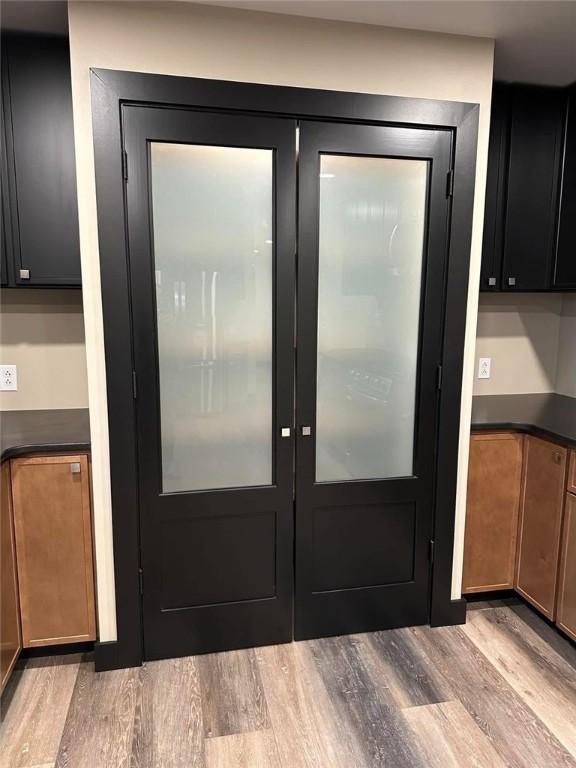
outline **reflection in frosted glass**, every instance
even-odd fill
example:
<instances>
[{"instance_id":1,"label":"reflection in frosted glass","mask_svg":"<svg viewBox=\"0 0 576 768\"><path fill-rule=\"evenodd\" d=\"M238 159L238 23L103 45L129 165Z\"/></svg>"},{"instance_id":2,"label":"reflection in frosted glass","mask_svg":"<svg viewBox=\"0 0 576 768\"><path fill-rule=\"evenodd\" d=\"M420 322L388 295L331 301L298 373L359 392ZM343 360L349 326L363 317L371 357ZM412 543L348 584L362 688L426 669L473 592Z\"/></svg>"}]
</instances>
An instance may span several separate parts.
<instances>
[{"instance_id":1,"label":"reflection in frosted glass","mask_svg":"<svg viewBox=\"0 0 576 768\"><path fill-rule=\"evenodd\" d=\"M151 143L151 164L161 420L163 492L271 484L272 480L272 328L273 150Z\"/></svg>"},{"instance_id":2,"label":"reflection in frosted glass","mask_svg":"<svg viewBox=\"0 0 576 768\"><path fill-rule=\"evenodd\" d=\"M322 155L320 181L317 415L316 440L316 481L330 481L408 476L413 473L413 448L423 244L425 221L427 161L345 156Z\"/></svg>"}]
</instances>

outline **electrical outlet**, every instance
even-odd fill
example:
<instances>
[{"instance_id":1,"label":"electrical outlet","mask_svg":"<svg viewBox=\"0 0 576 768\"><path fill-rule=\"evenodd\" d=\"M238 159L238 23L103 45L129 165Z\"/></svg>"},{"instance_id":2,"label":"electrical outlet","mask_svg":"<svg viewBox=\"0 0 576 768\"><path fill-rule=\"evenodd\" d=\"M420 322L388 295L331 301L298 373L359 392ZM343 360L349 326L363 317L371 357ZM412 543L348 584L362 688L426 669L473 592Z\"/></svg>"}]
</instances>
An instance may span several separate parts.
<instances>
[{"instance_id":1,"label":"electrical outlet","mask_svg":"<svg viewBox=\"0 0 576 768\"><path fill-rule=\"evenodd\" d=\"M0 365L0 391L17 391L17 369L16 365Z\"/></svg>"},{"instance_id":2,"label":"electrical outlet","mask_svg":"<svg viewBox=\"0 0 576 768\"><path fill-rule=\"evenodd\" d=\"M491 375L491 358L479 358L478 371L478 379L490 379Z\"/></svg>"}]
</instances>

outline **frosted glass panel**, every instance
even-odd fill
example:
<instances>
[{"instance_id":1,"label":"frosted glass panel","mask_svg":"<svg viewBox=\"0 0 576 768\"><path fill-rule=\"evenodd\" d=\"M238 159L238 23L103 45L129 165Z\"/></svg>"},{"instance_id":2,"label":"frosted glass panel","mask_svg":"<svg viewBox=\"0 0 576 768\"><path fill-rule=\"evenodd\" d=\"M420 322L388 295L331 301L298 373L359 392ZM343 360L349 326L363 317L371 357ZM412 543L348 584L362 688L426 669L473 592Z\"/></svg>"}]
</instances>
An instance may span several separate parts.
<instances>
[{"instance_id":1,"label":"frosted glass panel","mask_svg":"<svg viewBox=\"0 0 576 768\"><path fill-rule=\"evenodd\" d=\"M272 484L272 324L273 150L175 144L151 143L151 165L162 450L162 485L165 492Z\"/></svg>"},{"instance_id":2,"label":"frosted glass panel","mask_svg":"<svg viewBox=\"0 0 576 768\"><path fill-rule=\"evenodd\" d=\"M413 451L418 352L420 302L428 161L328 155L322 155L320 179L316 460L316 481L331 481L408 476L413 474Z\"/></svg>"}]
</instances>

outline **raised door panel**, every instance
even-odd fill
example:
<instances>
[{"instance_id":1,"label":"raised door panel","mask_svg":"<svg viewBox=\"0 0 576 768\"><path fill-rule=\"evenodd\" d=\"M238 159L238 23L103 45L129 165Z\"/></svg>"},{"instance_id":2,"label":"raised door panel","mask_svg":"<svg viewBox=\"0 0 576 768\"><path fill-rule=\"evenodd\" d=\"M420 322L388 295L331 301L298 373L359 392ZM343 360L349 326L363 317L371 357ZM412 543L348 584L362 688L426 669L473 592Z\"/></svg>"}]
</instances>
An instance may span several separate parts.
<instances>
[{"instance_id":1,"label":"raised door panel","mask_svg":"<svg viewBox=\"0 0 576 768\"><path fill-rule=\"evenodd\" d=\"M95 640L96 630L88 463L86 455L69 455L12 460L12 473L23 646L28 647Z\"/></svg>"},{"instance_id":2,"label":"raised door panel","mask_svg":"<svg viewBox=\"0 0 576 768\"><path fill-rule=\"evenodd\" d=\"M565 510L563 528L561 561L559 577L557 616L556 620L558 627L568 634L572 639L576 641L576 495L569 492L566 496Z\"/></svg>"},{"instance_id":3,"label":"raised door panel","mask_svg":"<svg viewBox=\"0 0 576 768\"><path fill-rule=\"evenodd\" d=\"M576 494L576 450L572 450L570 453L570 459L569 468L568 483L567 490L571 493Z\"/></svg>"},{"instance_id":4,"label":"raised door panel","mask_svg":"<svg viewBox=\"0 0 576 768\"><path fill-rule=\"evenodd\" d=\"M9 189L12 226L16 233L14 244L15 282L21 285L81 285L72 105L68 40L63 37L11 33L3 38L6 58L5 77L9 84L10 106L10 120L7 138L10 167Z\"/></svg>"},{"instance_id":5,"label":"raised door panel","mask_svg":"<svg viewBox=\"0 0 576 768\"><path fill-rule=\"evenodd\" d=\"M521 482L523 436L516 434L478 434L471 437L468 483L463 580L463 593L469 593L512 588L514 579L517 533Z\"/></svg>"},{"instance_id":6,"label":"raised door panel","mask_svg":"<svg viewBox=\"0 0 576 768\"><path fill-rule=\"evenodd\" d=\"M4 688L22 647L21 640L18 597L18 587L16 571L12 501L9 463L5 462L1 468L0 529L1 563L0 658L0 693Z\"/></svg>"},{"instance_id":7,"label":"raised door panel","mask_svg":"<svg viewBox=\"0 0 576 768\"><path fill-rule=\"evenodd\" d=\"M552 443L529 435L525 441L523 480L516 580L516 590L550 619L554 617L563 505L564 501L567 457L567 450Z\"/></svg>"},{"instance_id":8,"label":"raised door panel","mask_svg":"<svg viewBox=\"0 0 576 768\"><path fill-rule=\"evenodd\" d=\"M553 257L555 248L556 220L564 110L566 98L562 89L518 86L513 91L508 174L502 285L504 290L545 290L551 288Z\"/></svg>"}]
</instances>

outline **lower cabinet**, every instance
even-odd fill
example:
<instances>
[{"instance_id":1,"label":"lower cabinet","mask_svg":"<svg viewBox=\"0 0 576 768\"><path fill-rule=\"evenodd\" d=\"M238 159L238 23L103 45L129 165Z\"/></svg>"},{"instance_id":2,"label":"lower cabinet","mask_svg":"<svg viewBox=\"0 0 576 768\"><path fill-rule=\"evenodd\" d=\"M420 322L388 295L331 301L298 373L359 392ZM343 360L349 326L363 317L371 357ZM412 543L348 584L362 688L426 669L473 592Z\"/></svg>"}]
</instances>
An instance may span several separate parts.
<instances>
[{"instance_id":1,"label":"lower cabinet","mask_svg":"<svg viewBox=\"0 0 576 768\"><path fill-rule=\"evenodd\" d=\"M462 592L467 594L512 588L576 641L576 450L569 450L550 441L513 432L475 433L471 438L465 535Z\"/></svg>"},{"instance_id":2,"label":"lower cabinet","mask_svg":"<svg viewBox=\"0 0 576 768\"><path fill-rule=\"evenodd\" d=\"M4 462L1 467L0 530L1 561L0 654L0 693L2 692L22 648L21 636L15 549L9 462Z\"/></svg>"},{"instance_id":3,"label":"lower cabinet","mask_svg":"<svg viewBox=\"0 0 576 768\"><path fill-rule=\"evenodd\" d=\"M525 439L521 508L518 541L517 567L515 585L518 592L550 619L554 618L560 545L566 478L567 450L548 441L530 436Z\"/></svg>"},{"instance_id":4,"label":"lower cabinet","mask_svg":"<svg viewBox=\"0 0 576 768\"><path fill-rule=\"evenodd\" d=\"M467 501L466 530L464 556L463 593L469 593L512 588L514 584L517 535L522 469L522 435L511 433L477 434L471 437Z\"/></svg>"},{"instance_id":5,"label":"lower cabinet","mask_svg":"<svg viewBox=\"0 0 576 768\"><path fill-rule=\"evenodd\" d=\"M576 495L572 493L567 493L566 497L563 529L561 558L559 574L558 599L556 621L558 627L576 641ZM576 452L573 452L573 462L576 463Z\"/></svg>"},{"instance_id":6,"label":"lower cabinet","mask_svg":"<svg viewBox=\"0 0 576 768\"><path fill-rule=\"evenodd\" d=\"M95 640L96 631L89 474L87 455L68 455L64 456L43 456L11 460L11 466L17 564L20 596L20 609L23 647L31 647Z\"/></svg>"}]
</instances>

